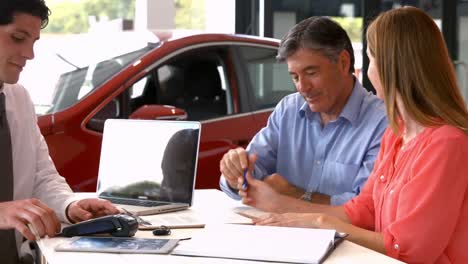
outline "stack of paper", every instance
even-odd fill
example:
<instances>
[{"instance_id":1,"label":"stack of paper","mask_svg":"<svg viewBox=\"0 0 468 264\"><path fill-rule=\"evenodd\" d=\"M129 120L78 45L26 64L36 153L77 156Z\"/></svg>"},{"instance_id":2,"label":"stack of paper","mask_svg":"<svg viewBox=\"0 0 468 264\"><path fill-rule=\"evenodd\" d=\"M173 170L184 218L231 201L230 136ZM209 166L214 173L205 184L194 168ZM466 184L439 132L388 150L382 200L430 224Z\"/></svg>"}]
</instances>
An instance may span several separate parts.
<instances>
[{"instance_id":1,"label":"stack of paper","mask_svg":"<svg viewBox=\"0 0 468 264\"><path fill-rule=\"evenodd\" d=\"M204 227L205 223L197 213L192 211L191 209L169 213L153 215L145 216L140 217L152 224L151 226L145 225L140 225L139 228L141 231L146 229L151 230L162 225L166 226L173 229L180 228L197 228Z\"/></svg>"},{"instance_id":2,"label":"stack of paper","mask_svg":"<svg viewBox=\"0 0 468 264\"><path fill-rule=\"evenodd\" d=\"M238 214L231 210L215 210L209 214L204 215L200 213L195 210L188 209L186 210L162 214L144 216L140 217L152 224L150 225L140 225L139 228L141 230L151 230L162 225L166 226L173 229L180 228L201 228L205 226L205 224L216 223L224 223L247 224L252 224L252 220L249 218Z\"/></svg>"},{"instance_id":3,"label":"stack of paper","mask_svg":"<svg viewBox=\"0 0 468 264\"><path fill-rule=\"evenodd\" d=\"M255 260L285 262L296 263L320 263L334 247L336 232L335 230L312 229L262 226L242 225L232 225L226 224L224 225L206 226L204 231L197 233L191 240L180 242L171 254L180 255L199 256Z\"/></svg>"},{"instance_id":4,"label":"stack of paper","mask_svg":"<svg viewBox=\"0 0 468 264\"><path fill-rule=\"evenodd\" d=\"M269 215L270 213L260 210L256 208L244 205L242 205L234 208L233 211L240 215L251 219L263 217Z\"/></svg>"}]
</instances>

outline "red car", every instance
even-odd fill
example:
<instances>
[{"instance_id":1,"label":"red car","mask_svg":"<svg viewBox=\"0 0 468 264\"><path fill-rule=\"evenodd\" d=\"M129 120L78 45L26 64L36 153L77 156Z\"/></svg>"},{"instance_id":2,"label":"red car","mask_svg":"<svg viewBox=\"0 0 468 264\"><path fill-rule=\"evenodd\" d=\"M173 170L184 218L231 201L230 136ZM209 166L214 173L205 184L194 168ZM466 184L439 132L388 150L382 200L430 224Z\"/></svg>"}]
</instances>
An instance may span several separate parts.
<instances>
[{"instance_id":1,"label":"red car","mask_svg":"<svg viewBox=\"0 0 468 264\"><path fill-rule=\"evenodd\" d=\"M285 64L278 64L275 59L279 40L246 36L222 34L196 34L180 37L169 36L163 37L159 36L160 41L152 43L141 49L96 63L62 74L56 86L52 104L45 114L38 117L38 123L49 147L51 156L60 174L64 176L75 191L95 191L100 155L103 125L107 118L183 120L197 120L202 122L201 141L197 175L196 188L217 188L219 179L219 162L226 151L237 146L245 147L252 138L266 123L269 115L278 101L286 95L295 91Z\"/></svg>"}]
</instances>

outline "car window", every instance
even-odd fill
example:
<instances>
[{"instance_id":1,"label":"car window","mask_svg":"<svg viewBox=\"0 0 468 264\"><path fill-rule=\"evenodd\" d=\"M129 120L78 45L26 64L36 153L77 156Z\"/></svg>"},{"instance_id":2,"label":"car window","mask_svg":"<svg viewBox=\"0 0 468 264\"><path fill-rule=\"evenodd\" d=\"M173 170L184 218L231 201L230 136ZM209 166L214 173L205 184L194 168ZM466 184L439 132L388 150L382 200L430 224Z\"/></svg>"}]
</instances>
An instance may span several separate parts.
<instances>
[{"instance_id":1,"label":"car window","mask_svg":"<svg viewBox=\"0 0 468 264\"><path fill-rule=\"evenodd\" d=\"M145 77L141 79L133 85L132 89L131 90L130 96L132 99L137 98L143 96L143 94L145 87L149 80L148 76L145 76Z\"/></svg>"},{"instance_id":2,"label":"car window","mask_svg":"<svg viewBox=\"0 0 468 264\"><path fill-rule=\"evenodd\" d=\"M130 104L132 112L144 105L153 104L173 106L183 110L187 113L187 120L191 120L200 121L224 116L232 113L232 103L230 90L227 86L229 82L226 80L225 67L223 61L217 53L212 51L208 52L199 51L195 53L193 51L187 54L183 54L176 57L152 70L151 73L133 85L133 95L137 86L141 89L141 82L143 79L145 84L140 97L132 96Z\"/></svg>"},{"instance_id":3,"label":"car window","mask_svg":"<svg viewBox=\"0 0 468 264\"><path fill-rule=\"evenodd\" d=\"M240 53L248 71L251 89L250 94L253 100L252 110L259 110L273 107L285 96L296 91L295 87L288 72L287 65L284 63L277 62L276 58L277 50L257 47L240 47Z\"/></svg>"},{"instance_id":4,"label":"car window","mask_svg":"<svg viewBox=\"0 0 468 264\"><path fill-rule=\"evenodd\" d=\"M150 50L154 48L151 44L147 47L113 58L95 63L85 67L78 68L70 72L65 73L61 75L57 83L53 97L52 104L46 113L52 113L60 111L73 105L79 101L91 92L95 90L119 71L128 65L132 63L138 58Z\"/></svg>"},{"instance_id":5,"label":"car window","mask_svg":"<svg viewBox=\"0 0 468 264\"><path fill-rule=\"evenodd\" d=\"M174 107L185 111L186 115L185 120L201 121L225 116L233 113L232 93L230 87L225 63L218 51L209 50L205 51L198 50L183 54L171 59L152 70L130 86L124 92L104 106L90 121L87 125L88 128L97 131L102 131L104 122L107 118L127 118L143 106L156 105ZM156 119L178 119L180 115L168 116L157 114L147 118Z\"/></svg>"}]
</instances>

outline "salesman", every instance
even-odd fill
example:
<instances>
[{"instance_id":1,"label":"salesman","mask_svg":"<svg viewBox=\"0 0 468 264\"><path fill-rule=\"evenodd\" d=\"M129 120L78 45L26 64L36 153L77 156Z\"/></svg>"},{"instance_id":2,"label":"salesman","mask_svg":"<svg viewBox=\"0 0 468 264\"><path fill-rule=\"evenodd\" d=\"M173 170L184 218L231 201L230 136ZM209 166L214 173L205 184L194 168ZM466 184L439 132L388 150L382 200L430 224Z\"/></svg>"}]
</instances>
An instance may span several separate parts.
<instances>
[{"instance_id":1,"label":"salesman","mask_svg":"<svg viewBox=\"0 0 468 264\"><path fill-rule=\"evenodd\" d=\"M60 221L69 222L76 222L96 217L120 212L110 202L98 199L90 199L78 200L64 179L58 173L50 157L46 143L40 132L31 100L26 90L17 83L20 73L28 60L34 59L33 45L40 38L40 30L47 25L50 12L43 0L1 0L0 5L0 263L22 263L17 253L23 238L35 241L34 231L41 237L47 236L52 237L60 231Z\"/></svg>"}]
</instances>

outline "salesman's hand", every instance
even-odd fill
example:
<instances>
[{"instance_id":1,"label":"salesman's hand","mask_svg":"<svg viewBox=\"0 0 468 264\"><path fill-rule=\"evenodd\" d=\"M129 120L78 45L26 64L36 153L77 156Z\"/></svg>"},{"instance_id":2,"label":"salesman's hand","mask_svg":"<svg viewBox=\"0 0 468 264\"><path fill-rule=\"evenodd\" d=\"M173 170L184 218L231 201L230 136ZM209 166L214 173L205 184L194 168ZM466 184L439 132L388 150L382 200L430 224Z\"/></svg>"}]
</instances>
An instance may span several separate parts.
<instances>
[{"instance_id":1,"label":"salesman's hand","mask_svg":"<svg viewBox=\"0 0 468 264\"><path fill-rule=\"evenodd\" d=\"M85 199L73 202L68 206L67 213L68 218L74 223L102 216L121 213L113 204L106 200L94 198L88 198L90 199Z\"/></svg>"},{"instance_id":2,"label":"salesman's hand","mask_svg":"<svg viewBox=\"0 0 468 264\"><path fill-rule=\"evenodd\" d=\"M46 235L52 237L60 231L60 222L53 210L37 199L30 199L20 200L0 203L0 229L15 229L28 239L32 241L36 240L35 236L27 225L31 224L37 232L40 237L44 237Z\"/></svg>"},{"instance_id":3,"label":"salesman's hand","mask_svg":"<svg viewBox=\"0 0 468 264\"><path fill-rule=\"evenodd\" d=\"M243 174L244 170L248 167L248 159L246 150L240 147L230 150L225 154L220 162L220 170L222 174L231 188L238 189L238 180L243 178Z\"/></svg>"}]
</instances>

